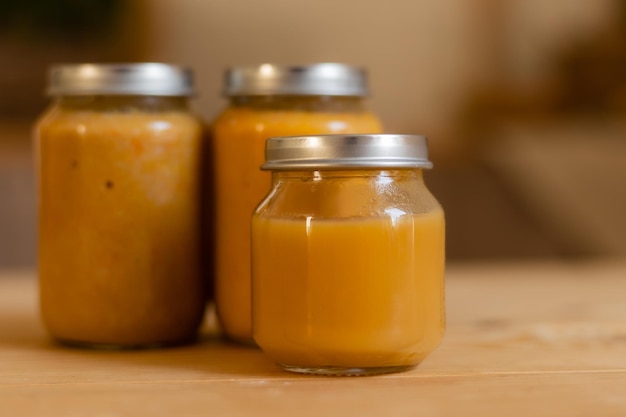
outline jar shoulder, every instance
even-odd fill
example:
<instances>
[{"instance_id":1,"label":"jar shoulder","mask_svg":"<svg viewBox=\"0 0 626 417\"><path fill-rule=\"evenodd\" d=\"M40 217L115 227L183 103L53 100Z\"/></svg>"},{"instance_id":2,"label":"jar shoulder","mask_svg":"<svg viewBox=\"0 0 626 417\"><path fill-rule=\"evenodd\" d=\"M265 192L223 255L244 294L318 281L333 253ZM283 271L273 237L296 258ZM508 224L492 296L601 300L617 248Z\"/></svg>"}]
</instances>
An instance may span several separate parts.
<instances>
[{"instance_id":1,"label":"jar shoulder","mask_svg":"<svg viewBox=\"0 0 626 417\"><path fill-rule=\"evenodd\" d=\"M420 177L396 179L385 176L377 177L334 178L320 181L304 180L275 181L272 189L256 211L256 216L277 217L309 217L332 218L393 216L410 214L414 215L442 212L442 207Z\"/></svg>"},{"instance_id":2,"label":"jar shoulder","mask_svg":"<svg viewBox=\"0 0 626 417\"><path fill-rule=\"evenodd\" d=\"M83 134L106 132L128 132L132 133L145 132L162 133L169 132L186 132L193 135L199 135L203 128L201 120L193 114L187 111L173 110L158 112L139 111L125 112L105 112L88 109L65 109L52 106L43 113L35 123L35 133L44 136L62 132L77 132Z\"/></svg>"},{"instance_id":3,"label":"jar shoulder","mask_svg":"<svg viewBox=\"0 0 626 417\"><path fill-rule=\"evenodd\" d=\"M230 107L223 110L211 123L212 131L217 135L250 134L266 136L286 136L308 134L374 133L381 132L383 128L380 120L376 115L368 111L357 112L313 111L293 109L289 110L279 109L267 110L242 107Z\"/></svg>"}]
</instances>

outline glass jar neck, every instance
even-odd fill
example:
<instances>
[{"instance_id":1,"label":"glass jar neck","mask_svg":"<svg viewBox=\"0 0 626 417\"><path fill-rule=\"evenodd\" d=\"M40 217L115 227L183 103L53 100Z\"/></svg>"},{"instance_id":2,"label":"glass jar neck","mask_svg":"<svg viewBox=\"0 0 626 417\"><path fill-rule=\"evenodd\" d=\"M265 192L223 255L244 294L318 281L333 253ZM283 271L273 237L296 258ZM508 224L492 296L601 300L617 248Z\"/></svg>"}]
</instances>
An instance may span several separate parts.
<instances>
[{"instance_id":1,"label":"glass jar neck","mask_svg":"<svg viewBox=\"0 0 626 417\"><path fill-rule=\"evenodd\" d=\"M188 110L188 98L179 96L157 96L117 95L86 95L82 96L61 96L56 98L55 104L61 108L68 110L107 111L130 111L134 110L139 111L157 112L168 111L184 111Z\"/></svg>"},{"instance_id":2,"label":"glass jar neck","mask_svg":"<svg viewBox=\"0 0 626 417\"><path fill-rule=\"evenodd\" d=\"M366 110L364 97L329 96L307 95L246 95L244 96L230 96L230 105L233 107L243 107L252 108L258 110L293 110L316 111L349 111L354 112Z\"/></svg>"}]
</instances>

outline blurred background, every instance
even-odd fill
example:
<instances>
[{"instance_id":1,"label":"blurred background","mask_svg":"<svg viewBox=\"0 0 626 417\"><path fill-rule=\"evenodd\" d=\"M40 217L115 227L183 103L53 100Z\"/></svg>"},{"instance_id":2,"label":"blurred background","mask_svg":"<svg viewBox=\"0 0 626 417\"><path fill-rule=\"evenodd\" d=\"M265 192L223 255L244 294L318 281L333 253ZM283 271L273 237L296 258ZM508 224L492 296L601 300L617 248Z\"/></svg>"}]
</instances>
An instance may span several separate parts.
<instances>
[{"instance_id":1,"label":"blurred background","mask_svg":"<svg viewBox=\"0 0 626 417\"><path fill-rule=\"evenodd\" d=\"M0 5L0 266L33 266L36 261L36 212L30 128L45 106L45 72L51 63L163 61L182 64L194 68L200 93L193 106L209 122L226 103L220 94L223 71L227 66L268 62L287 64L346 62L369 68L372 95L369 105L383 118L387 132L427 134L435 167L427 176L428 185L443 205L447 215L447 249L449 262L559 258L626 257L626 0L368 0L318 0L314 2L225 0L1 0Z\"/></svg>"}]
</instances>

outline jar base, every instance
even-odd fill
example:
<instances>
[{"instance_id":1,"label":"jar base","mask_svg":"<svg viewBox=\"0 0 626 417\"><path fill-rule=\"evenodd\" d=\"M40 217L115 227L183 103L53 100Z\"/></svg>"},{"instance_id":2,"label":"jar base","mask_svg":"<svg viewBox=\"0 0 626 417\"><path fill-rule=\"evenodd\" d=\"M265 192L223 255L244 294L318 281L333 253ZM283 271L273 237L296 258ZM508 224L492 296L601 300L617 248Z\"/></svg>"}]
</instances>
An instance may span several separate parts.
<instances>
[{"instance_id":1,"label":"jar base","mask_svg":"<svg viewBox=\"0 0 626 417\"><path fill-rule=\"evenodd\" d=\"M324 376L369 376L374 375L394 373L406 371L414 368L418 365L403 365L393 366L371 367L335 367L331 366L313 367L293 366L291 365L279 364L284 370L295 373Z\"/></svg>"}]
</instances>

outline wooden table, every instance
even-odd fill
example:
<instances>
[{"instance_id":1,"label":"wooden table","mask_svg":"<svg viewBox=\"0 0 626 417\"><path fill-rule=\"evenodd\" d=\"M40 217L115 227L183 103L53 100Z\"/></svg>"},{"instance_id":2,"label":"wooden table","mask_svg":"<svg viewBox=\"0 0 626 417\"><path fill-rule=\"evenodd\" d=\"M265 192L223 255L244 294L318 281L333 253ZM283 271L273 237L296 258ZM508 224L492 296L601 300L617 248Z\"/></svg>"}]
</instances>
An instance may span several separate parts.
<instances>
[{"instance_id":1,"label":"wooden table","mask_svg":"<svg viewBox=\"0 0 626 417\"><path fill-rule=\"evenodd\" d=\"M563 263L451 266L447 273L448 332L444 344L416 370L393 375L353 378L335 378L293 375L280 370L257 349L229 345L208 334L197 345L164 350L117 352L90 351L58 347L48 339L38 319L34 273L30 271L0 271L0 416L72 417L161 416L420 416L626 416L626 263Z\"/></svg>"}]
</instances>

